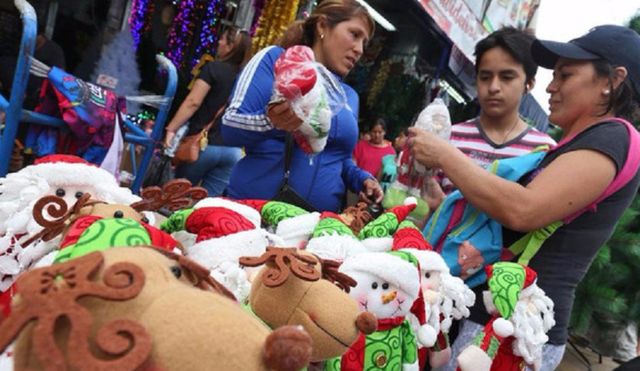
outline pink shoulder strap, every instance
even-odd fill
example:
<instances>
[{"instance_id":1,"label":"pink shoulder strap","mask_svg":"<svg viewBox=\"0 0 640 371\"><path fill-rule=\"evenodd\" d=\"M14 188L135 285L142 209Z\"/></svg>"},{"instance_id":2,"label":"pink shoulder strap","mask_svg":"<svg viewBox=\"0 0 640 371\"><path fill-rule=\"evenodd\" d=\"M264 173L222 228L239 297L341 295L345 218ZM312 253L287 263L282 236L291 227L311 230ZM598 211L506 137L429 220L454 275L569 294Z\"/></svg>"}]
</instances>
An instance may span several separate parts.
<instances>
[{"instance_id":1,"label":"pink shoulder strap","mask_svg":"<svg viewBox=\"0 0 640 371\"><path fill-rule=\"evenodd\" d=\"M583 209L576 212L563 219L563 223L568 223L587 211L595 211L598 203L617 191L629 182L637 172L640 167L640 133L626 120L619 118L611 118L610 120L617 121L625 125L629 133L629 149L627 158L621 170L600 196L589 205ZM556 148L573 138L573 136L560 142L555 148Z\"/></svg>"}]
</instances>

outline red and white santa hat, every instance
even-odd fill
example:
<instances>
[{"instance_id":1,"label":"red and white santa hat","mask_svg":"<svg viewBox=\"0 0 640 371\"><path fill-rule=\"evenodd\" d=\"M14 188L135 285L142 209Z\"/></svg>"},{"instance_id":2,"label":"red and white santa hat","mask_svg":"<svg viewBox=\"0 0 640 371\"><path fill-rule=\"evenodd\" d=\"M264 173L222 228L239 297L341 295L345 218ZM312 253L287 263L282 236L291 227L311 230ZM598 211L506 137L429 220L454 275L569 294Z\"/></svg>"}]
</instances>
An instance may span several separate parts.
<instances>
[{"instance_id":1,"label":"red and white santa hat","mask_svg":"<svg viewBox=\"0 0 640 371\"><path fill-rule=\"evenodd\" d=\"M416 198L412 197L407 197L402 205L393 207L387 210L374 220L365 225L361 230L359 234L360 239L367 250L373 252L380 252L391 251L393 244L393 234L397 229L400 223L405 220L409 213L414 210L417 204Z\"/></svg>"},{"instance_id":2,"label":"red and white santa hat","mask_svg":"<svg viewBox=\"0 0 640 371\"><path fill-rule=\"evenodd\" d=\"M309 212L299 207L280 201L260 200L251 199L247 200L238 200L238 202L256 209L260 214L265 223L275 229L275 234L283 239L284 246L303 249L312 235L315 227L320 218L320 213L316 212Z\"/></svg>"},{"instance_id":3,"label":"red and white santa hat","mask_svg":"<svg viewBox=\"0 0 640 371\"><path fill-rule=\"evenodd\" d=\"M48 184L53 186L60 185L72 185L76 188L90 187L95 190L97 194L92 194L93 198L112 203L117 203L130 204L139 200L138 196L133 195L131 191L127 188L121 187L115 177L107 171L79 157L71 155L55 154L48 155L36 160L33 165L25 167L17 173L24 176L34 177L38 177L46 180Z\"/></svg>"},{"instance_id":4,"label":"red and white santa hat","mask_svg":"<svg viewBox=\"0 0 640 371\"><path fill-rule=\"evenodd\" d=\"M184 227L188 232L197 234L195 244L185 247L186 255L207 268L213 268L223 262L237 262L240 256L258 256L263 254L268 246L282 246L282 239L260 228L260 215L256 210L248 206L226 199L218 197L203 199L197 203L184 221Z\"/></svg>"},{"instance_id":5,"label":"red and white santa hat","mask_svg":"<svg viewBox=\"0 0 640 371\"><path fill-rule=\"evenodd\" d=\"M419 277L422 277L423 272L430 270L423 268L423 259L426 265L430 266L431 254L435 254L438 258L440 255L432 251L432 247L424 238L421 232L412 221L404 220L398 227L394 235L394 242L392 251L400 251L408 253L415 257L418 262ZM427 322L424 296L421 288L418 293L418 297L414 302L409 312L416 317L420 326L416 333L419 343L423 346L428 347L432 347L435 343L437 339L437 331Z\"/></svg>"}]
</instances>

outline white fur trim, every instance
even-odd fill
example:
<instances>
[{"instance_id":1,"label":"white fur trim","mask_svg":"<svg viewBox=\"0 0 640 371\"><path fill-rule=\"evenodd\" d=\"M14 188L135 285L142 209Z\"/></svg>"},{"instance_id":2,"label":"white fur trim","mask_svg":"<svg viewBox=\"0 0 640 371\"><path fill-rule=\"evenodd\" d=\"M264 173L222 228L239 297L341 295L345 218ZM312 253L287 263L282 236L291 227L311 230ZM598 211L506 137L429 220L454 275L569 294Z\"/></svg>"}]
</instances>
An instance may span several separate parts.
<instances>
[{"instance_id":1,"label":"white fur trim","mask_svg":"<svg viewBox=\"0 0 640 371\"><path fill-rule=\"evenodd\" d=\"M428 348L432 347L435 343L437 339L437 334L435 330L432 326L426 324L419 327L417 334L417 339L420 344Z\"/></svg>"},{"instance_id":2,"label":"white fur trim","mask_svg":"<svg viewBox=\"0 0 640 371\"><path fill-rule=\"evenodd\" d=\"M35 165L28 166L21 170L20 173L36 176L46 179L49 183L64 184L86 184L90 185L99 184L117 184L115 177L106 170L90 165L79 163L71 163L57 162L55 163L42 163Z\"/></svg>"},{"instance_id":3,"label":"white fur trim","mask_svg":"<svg viewBox=\"0 0 640 371\"><path fill-rule=\"evenodd\" d=\"M368 252L382 252L391 251L393 247L393 237L371 237L363 240L362 239L362 243Z\"/></svg>"},{"instance_id":4,"label":"white fur trim","mask_svg":"<svg viewBox=\"0 0 640 371\"><path fill-rule=\"evenodd\" d=\"M493 328L496 334L502 337L508 337L513 335L515 331L513 324L509 321L503 318L497 318L493 323Z\"/></svg>"},{"instance_id":5,"label":"white fur trim","mask_svg":"<svg viewBox=\"0 0 640 371\"><path fill-rule=\"evenodd\" d=\"M422 271L437 271L445 273L450 273L449 269L441 255L433 251L420 250L413 248L407 248L403 249L400 249L400 251L405 251L410 253L415 256L418 260Z\"/></svg>"},{"instance_id":6,"label":"white fur trim","mask_svg":"<svg viewBox=\"0 0 640 371\"><path fill-rule=\"evenodd\" d=\"M499 316L500 314L497 308L493 302L493 298L491 293L489 290L485 290L484 292L483 290L483 302L488 313L494 316Z\"/></svg>"},{"instance_id":7,"label":"white fur trim","mask_svg":"<svg viewBox=\"0 0 640 371\"><path fill-rule=\"evenodd\" d=\"M470 345L466 348L465 348L457 358L458 364L462 371L488 371L491 369L492 361L486 353L482 349L475 345Z\"/></svg>"},{"instance_id":8,"label":"white fur trim","mask_svg":"<svg viewBox=\"0 0 640 371\"><path fill-rule=\"evenodd\" d=\"M261 216L259 212L253 208L249 206L245 205L226 199L218 197L209 197L199 201L194 205L194 209L197 209L207 207L219 207L229 209L241 215L249 220L256 228L260 228L261 224Z\"/></svg>"},{"instance_id":9,"label":"white fur trim","mask_svg":"<svg viewBox=\"0 0 640 371\"><path fill-rule=\"evenodd\" d=\"M387 253L371 252L367 252L350 257L340 266L339 271L348 275L352 272L363 272L380 278L403 291L409 296L409 300L414 301L417 299L420 288L420 280L417 267L413 264L399 257Z\"/></svg>"},{"instance_id":10,"label":"white fur trim","mask_svg":"<svg viewBox=\"0 0 640 371\"><path fill-rule=\"evenodd\" d=\"M259 229L253 229L203 241L186 248L186 256L194 260L198 263L209 269L223 262L233 262L237 263L239 258L243 256L259 256L265 252L267 246L271 245L271 240L269 235L266 231Z\"/></svg>"},{"instance_id":11,"label":"white fur trim","mask_svg":"<svg viewBox=\"0 0 640 371\"><path fill-rule=\"evenodd\" d=\"M351 236L336 234L330 235L326 235L312 238L307 245L306 250L307 251L316 255L323 259L336 260L334 261L342 262L346 259L352 256L363 253L367 251L360 241Z\"/></svg>"},{"instance_id":12,"label":"white fur trim","mask_svg":"<svg viewBox=\"0 0 640 371\"><path fill-rule=\"evenodd\" d=\"M278 225L276 229L276 235L280 236L283 239L285 246L300 248L309 240L313 233L313 231L320 218L320 213L314 211L313 213L305 214L282 220Z\"/></svg>"},{"instance_id":13,"label":"white fur trim","mask_svg":"<svg viewBox=\"0 0 640 371\"><path fill-rule=\"evenodd\" d=\"M410 205L417 205L418 203L417 198L412 196L405 198L404 202L403 200L403 205L407 206Z\"/></svg>"},{"instance_id":14,"label":"white fur trim","mask_svg":"<svg viewBox=\"0 0 640 371\"><path fill-rule=\"evenodd\" d=\"M409 364L407 363L403 363L402 366L402 371L420 371L419 368L419 364L417 359L414 363Z\"/></svg>"},{"instance_id":15,"label":"white fur trim","mask_svg":"<svg viewBox=\"0 0 640 371\"><path fill-rule=\"evenodd\" d=\"M536 283L538 281L534 281L532 284L522 289L519 297L520 299L531 295L538 289L538 287Z\"/></svg>"}]
</instances>

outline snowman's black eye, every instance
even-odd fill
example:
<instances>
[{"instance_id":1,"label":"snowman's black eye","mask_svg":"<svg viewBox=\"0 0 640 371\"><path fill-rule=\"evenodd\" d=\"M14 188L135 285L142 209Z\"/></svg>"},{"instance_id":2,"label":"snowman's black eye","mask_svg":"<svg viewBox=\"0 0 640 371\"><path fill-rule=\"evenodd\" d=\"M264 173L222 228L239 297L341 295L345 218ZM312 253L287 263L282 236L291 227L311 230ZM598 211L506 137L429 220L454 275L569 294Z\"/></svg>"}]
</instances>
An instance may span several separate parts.
<instances>
[{"instance_id":1,"label":"snowman's black eye","mask_svg":"<svg viewBox=\"0 0 640 371\"><path fill-rule=\"evenodd\" d=\"M182 273L181 268L177 266L173 266L172 265L171 270L175 277L179 279L181 277Z\"/></svg>"},{"instance_id":2,"label":"snowman's black eye","mask_svg":"<svg viewBox=\"0 0 640 371\"><path fill-rule=\"evenodd\" d=\"M373 282L371 287L373 288L371 289L375 289L374 290L378 288L378 284L377 282Z\"/></svg>"},{"instance_id":3,"label":"snowman's black eye","mask_svg":"<svg viewBox=\"0 0 640 371\"><path fill-rule=\"evenodd\" d=\"M61 188L60 188L56 190L56 196L60 197L64 197L66 194L65 190Z\"/></svg>"},{"instance_id":4,"label":"snowman's black eye","mask_svg":"<svg viewBox=\"0 0 640 371\"><path fill-rule=\"evenodd\" d=\"M428 279L430 278L430 272L426 272L425 274L425 278Z\"/></svg>"},{"instance_id":5,"label":"snowman's black eye","mask_svg":"<svg viewBox=\"0 0 640 371\"><path fill-rule=\"evenodd\" d=\"M382 289L385 290L389 289L389 284L387 283L383 283L382 285Z\"/></svg>"},{"instance_id":6,"label":"snowman's black eye","mask_svg":"<svg viewBox=\"0 0 640 371\"><path fill-rule=\"evenodd\" d=\"M123 218L124 214L121 210L117 210L119 211L114 212L114 217L117 218Z\"/></svg>"},{"instance_id":7,"label":"snowman's black eye","mask_svg":"<svg viewBox=\"0 0 640 371\"><path fill-rule=\"evenodd\" d=\"M83 196L83 192L79 191L77 192L76 192L75 196L78 200L79 199Z\"/></svg>"}]
</instances>

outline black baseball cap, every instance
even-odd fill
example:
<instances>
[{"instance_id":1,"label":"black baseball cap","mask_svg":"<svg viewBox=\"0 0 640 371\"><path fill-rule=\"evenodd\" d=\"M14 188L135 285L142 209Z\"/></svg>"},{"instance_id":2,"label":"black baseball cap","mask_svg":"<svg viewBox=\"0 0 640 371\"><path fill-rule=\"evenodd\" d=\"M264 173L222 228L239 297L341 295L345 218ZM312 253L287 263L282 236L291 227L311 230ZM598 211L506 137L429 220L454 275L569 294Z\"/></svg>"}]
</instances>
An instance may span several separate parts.
<instances>
[{"instance_id":1,"label":"black baseball cap","mask_svg":"<svg viewBox=\"0 0 640 371\"><path fill-rule=\"evenodd\" d=\"M627 69L628 77L637 95L636 99L640 101L640 35L630 28L614 25L601 25L593 28L583 36L572 40L566 43L542 40L534 40L531 50L534 61L542 68L553 69L559 57L577 60L592 60L603 59L616 66L622 66Z\"/></svg>"}]
</instances>

